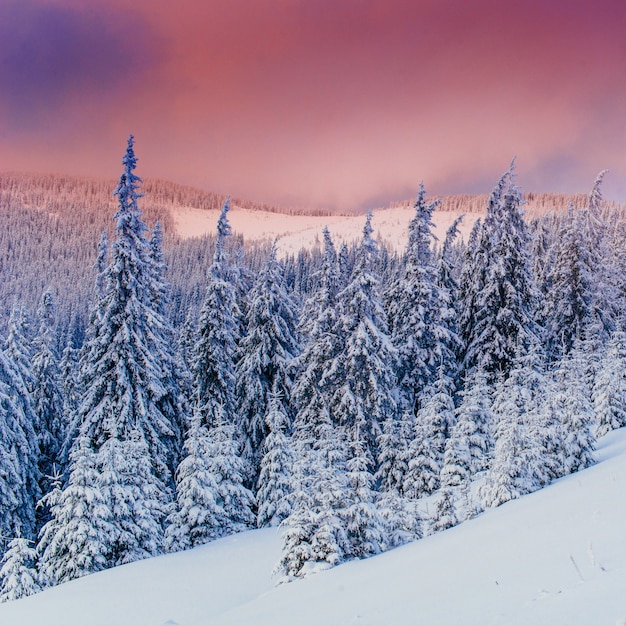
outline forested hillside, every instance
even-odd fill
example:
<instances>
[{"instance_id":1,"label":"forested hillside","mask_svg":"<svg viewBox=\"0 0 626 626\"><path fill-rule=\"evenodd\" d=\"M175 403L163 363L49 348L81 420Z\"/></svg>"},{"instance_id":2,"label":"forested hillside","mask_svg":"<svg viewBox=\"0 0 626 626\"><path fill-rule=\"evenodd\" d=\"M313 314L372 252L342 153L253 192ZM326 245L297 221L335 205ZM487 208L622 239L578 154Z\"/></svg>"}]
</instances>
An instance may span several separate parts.
<instances>
[{"instance_id":1,"label":"forested hillside","mask_svg":"<svg viewBox=\"0 0 626 626\"><path fill-rule=\"evenodd\" d=\"M157 184L156 201L142 213L151 186L141 183L132 136L123 158L123 171L104 213L98 202L106 183L80 182L90 210L83 210L76 185L45 177L39 186L57 188L56 199L34 208L42 199L7 183L2 275L7 320L0 357L0 531L4 539L0 598L11 599L101 570L166 552L187 549L251 527L280 526L285 530L277 576L285 582L351 559L362 559L450 527L593 464L596 438L626 424L626 259L622 213L602 200L600 173L589 194L566 207L561 196L549 212L527 221L513 166L499 178L466 242L459 240L457 219L437 246L433 239L433 214L441 202L430 200L422 184L414 201L406 250L394 251L376 243L372 213L363 216L360 240L337 248L327 229L320 246L280 260L275 244L248 246L231 232L229 200L223 200L215 237L183 241L164 236L170 206L195 193ZM547 200L533 195L537 207ZM424 499L433 505L425 516Z\"/></svg>"}]
</instances>

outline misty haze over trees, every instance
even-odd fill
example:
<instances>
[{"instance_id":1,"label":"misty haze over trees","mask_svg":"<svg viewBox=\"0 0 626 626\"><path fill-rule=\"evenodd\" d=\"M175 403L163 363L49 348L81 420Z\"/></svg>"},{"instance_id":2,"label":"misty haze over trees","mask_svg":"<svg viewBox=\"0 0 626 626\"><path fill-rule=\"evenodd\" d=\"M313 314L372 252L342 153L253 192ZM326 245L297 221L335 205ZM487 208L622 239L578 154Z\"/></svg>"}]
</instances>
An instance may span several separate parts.
<instances>
[{"instance_id":1,"label":"misty haze over trees","mask_svg":"<svg viewBox=\"0 0 626 626\"><path fill-rule=\"evenodd\" d=\"M422 184L415 200L407 247L399 254L376 243L371 213L365 218L360 241L337 249L327 229L320 246L280 261L274 244L246 246L229 225L230 200L159 182L142 186L131 136L118 185L54 178L0 177L3 332L0 354L0 448L1 600L14 599L87 574L166 552L189 548L249 528L275 525L283 529L284 549L275 574L283 582L356 558L364 558L463 522L484 510L531 492L593 463L596 437L626 424L626 257L623 246L624 214L601 198L601 172L588 195L564 207L565 199L557 196L552 210L527 221L512 165L497 182L467 242L459 241L456 221L444 241L434 241L432 217L440 201L430 201ZM168 206L193 203L221 210L216 236L181 241L163 234L172 229ZM102 234L114 213L114 228ZM101 197L115 191L112 205ZM541 206L548 197L530 198Z\"/></svg>"}]
</instances>

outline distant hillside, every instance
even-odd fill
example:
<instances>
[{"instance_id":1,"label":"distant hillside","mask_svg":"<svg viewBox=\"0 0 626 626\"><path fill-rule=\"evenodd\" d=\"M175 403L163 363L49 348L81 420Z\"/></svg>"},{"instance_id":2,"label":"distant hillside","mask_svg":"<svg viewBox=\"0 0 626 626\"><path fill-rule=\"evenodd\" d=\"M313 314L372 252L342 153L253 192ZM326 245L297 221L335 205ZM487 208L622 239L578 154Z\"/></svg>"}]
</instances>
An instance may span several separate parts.
<instances>
[{"instance_id":1,"label":"distant hillside","mask_svg":"<svg viewBox=\"0 0 626 626\"><path fill-rule=\"evenodd\" d=\"M76 314L85 319L93 291L96 248L102 232L107 228L110 238L114 236L112 218L118 205L112 194L118 181L69 176L11 173L0 173L0 331L15 301L19 300L33 313L44 289L51 289L63 307L59 317L66 320ZM152 227L157 219L163 223L165 233L164 252L170 267L169 276L174 288L174 298L200 298L212 252L212 232L225 196L161 180L146 179L142 187L144 195L140 202L148 226ZM248 244L263 243L279 237L279 249L283 255L296 254L302 247L311 248L320 243L322 227L328 226L337 242L351 242L358 238L363 222L363 214L347 213L342 214L298 208L285 209L233 198L232 225ZM402 249L414 199L407 200L376 211L373 224L376 234L392 249ZM477 217L485 211L488 195L443 196L440 211L435 214L438 237L442 238L447 226L457 214L468 213L462 227L462 235L466 234ZM525 195L527 216L532 217L554 211L561 212L571 203L582 209L588 200L585 195L531 194ZM624 206L608 202L607 209L625 215Z\"/></svg>"}]
</instances>

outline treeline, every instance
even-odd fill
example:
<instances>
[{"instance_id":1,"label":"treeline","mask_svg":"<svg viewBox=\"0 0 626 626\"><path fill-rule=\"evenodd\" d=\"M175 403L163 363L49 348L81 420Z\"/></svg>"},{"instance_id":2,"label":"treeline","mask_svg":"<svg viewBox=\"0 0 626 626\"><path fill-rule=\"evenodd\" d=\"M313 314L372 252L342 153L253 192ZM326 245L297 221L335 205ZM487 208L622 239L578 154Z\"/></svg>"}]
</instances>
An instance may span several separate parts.
<instances>
[{"instance_id":1,"label":"treeline","mask_svg":"<svg viewBox=\"0 0 626 626\"><path fill-rule=\"evenodd\" d=\"M363 558L454 525L593 463L596 437L626 424L626 337L622 328L626 301L626 256L622 248L624 221L601 200L601 174L585 204L526 223L512 168L503 175L486 202L485 218L477 222L466 245L457 241L458 219L435 249L432 215L439 202L428 202L423 185L417 195L406 248L400 255L378 246L368 214L359 244L337 250L327 230L322 247L279 261L274 245L249 250L230 232L228 199L223 204L210 255L206 240L191 242L185 254L172 258L176 276L186 276L186 287L169 283L160 222L148 231L139 208L140 187L132 136L123 159L124 170L116 189L115 237L101 236L97 247L88 317L60 315L54 301L70 295L44 292L34 320L16 300L0 356L0 529L4 542L0 598L12 599L64 581L163 552L188 548L246 528L281 525L285 544L275 573L285 581L355 558Z\"/></svg>"}]
</instances>

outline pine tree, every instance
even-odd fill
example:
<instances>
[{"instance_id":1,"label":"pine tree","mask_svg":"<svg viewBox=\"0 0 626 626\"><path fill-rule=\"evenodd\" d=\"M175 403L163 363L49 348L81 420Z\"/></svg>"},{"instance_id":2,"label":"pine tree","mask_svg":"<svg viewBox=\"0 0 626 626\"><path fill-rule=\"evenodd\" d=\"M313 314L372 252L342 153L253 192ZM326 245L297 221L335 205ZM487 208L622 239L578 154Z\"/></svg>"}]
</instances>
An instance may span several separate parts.
<instances>
[{"instance_id":1,"label":"pine tree","mask_svg":"<svg viewBox=\"0 0 626 626\"><path fill-rule=\"evenodd\" d=\"M398 352L397 378L399 382L402 400L402 408L415 412L424 389L436 378L438 368L444 360L449 365L454 359L449 347L456 341L451 324L454 315L450 309L450 294L440 288L437 282L437 270L431 245L434 238L432 214L440 202L427 203L425 190L422 183L414 206L415 214L409 226L409 234L402 273L387 294L389 320L393 344Z\"/></svg>"},{"instance_id":2,"label":"pine tree","mask_svg":"<svg viewBox=\"0 0 626 626\"><path fill-rule=\"evenodd\" d=\"M39 321L39 332L33 343L32 372L33 379L31 397L36 420L35 427L39 450L39 468L44 484L53 471L53 466L58 463L65 439L65 428L64 401L60 386L60 376L57 359L54 353L54 304L51 292L47 291L43 294L38 313ZM45 485L41 484L42 491L46 491Z\"/></svg>"},{"instance_id":3,"label":"pine tree","mask_svg":"<svg viewBox=\"0 0 626 626\"><path fill-rule=\"evenodd\" d=\"M264 443L264 455L261 461L256 502L258 506L257 523L258 527L269 526L276 526L291 513L289 501L291 485L290 475L295 461L295 455L286 432L288 421L287 415L278 392L273 392L270 397L266 421L269 433Z\"/></svg>"},{"instance_id":4,"label":"pine tree","mask_svg":"<svg viewBox=\"0 0 626 626\"><path fill-rule=\"evenodd\" d=\"M354 558L365 558L380 553L384 548L384 537L385 523L376 506L376 500L373 488L374 478L368 468L368 459L362 441L351 442L351 456L347 464L348 500L347 505L341 513L349 545L348 556Z\"/></svg>"},{"instance_id":5,"label":"pine tree","mask_svg":"<svg viewBox=\"0 0 626 626\"><path fill-rule=\"evenodd\" d=\"M40 563L40 571L43 582L48 585L58 584L102 570L111 565L111 547L109 540L114 531L114 513L105 500L99 484L100 477L95 454L87 437L82 436L76 442L72 450L70 461L70 470L67 487L62 490L58 485L44 498L43 504L51 510L51 518L41 530L38 551L41 556Z\"/></svg>"},{"instance_id":6,"label":"pine tree","mask_svg":"<svg viewBox=\"0 0 626 626\"><path fill-rule=\"evenodd\" d=\"M133 431L125 441L111 436L101 447L96 460L99 474L99 487L106 505L113 512L112 531L106 540L110 555L109 567L132 562L157 555L161 552L163 543L163 525L169 510L169 495L147 461L148 456L147 445L138 431Z\"/></svg>"},{"instance_id":7,"label":"pine tree","mask_svg":"<svg viewBox=\"0 0 626 626\"><path fill-rule=\"evenodd\" d=\"M212 265L209 270L209 281L197 328L197 339L193 352L192 369L195 389L204 414L203 419L208 428L213 427L209 415L216 412L215 403L221 404L227 423L236 423L235 380L235 363L236 343L239 337L238 307L226 245L226 239L232 235L228 217L231 201L227 199L224 204L217 225L217 235Z\"/></svg>"},{"instance_id":8,"label":"pine tree","mask_svg":"<svg viewBox=\"0 0 626 626\"><path fill-rule=\"evenodd\" d=\"M411 443L414 437L415 425L415 419L411 412L405 410L399 417L391 416L384 423L383 430L378 443L379 447L378 468L376 475L376 479L381 492L403 494L404 484L409 471L409 465L411 457Z\"/></svg>"},{"instance_id":9,"label":"pine tree","mask_svg":"<svg viewBox=\"0 0 626 626\"><path fill-rule=\"evenodd\" d=\"M363 441L369 467L373 468L378 455L377 443L383 423L396 412L396 404L393 394L395 380L392 366L395 352L388 335L386 319L380 299L379 283L372 271L376 256L376 245L372 238L371 214L369 214L363 232L363 237L350 283L339 295L342 325L346 346L331 365L332 375L342 381L331 401L331 414L334 421L346 429L349 439L353 441Z\"/></svg>"},{"instance_id":10,"label":"pine tree","mask_svg":"<svg viewBox=\"0 0 626 626\"><path fill-rule=\"evenodd\" d=\"M311 299L308 308L310 318L304 317L303 323L306 340L302 352L296 360L295 365L298 371L292 395L296 411L293 429L295 438L302 438L309 427L317 422L321 406L328 406L334 390L338 385L332 366L343 347L337 304L337 297L339 282L337 256L329 231L324 228L324 249L319 288Z\"/></svg>"},{"instance_id":11,"label":"pine tree","mask_svg":"<svg viewBox=\"0 0 626 626\"><path fill-rule=\"evenodd\" d=\"M493 434L494 420L491 408L491 393L486 376L482 370L478 369L469 377L464 390L459 393L461 399L459 406L456 410L456 423L451 432L450 438L446 442L441 479L444 486L459 486L467 479L488 467L493 448Z\"/></svg>"},{"instance_id":12,"label":"pine tree","mask_svg":"<svg viewBox=\"0 0 626 626\"><path fill-rule=\"evenodd\" d=\"M209 432L208 443L206 453L208 464L208 472L213 475L217 483L216 496L217 505L223 510L223 516L219 521L219 534L223 536L245 530L254 525L256 520L252 510L255 504L254 495L244 485L244 473L245 465L240 453L241 446L236 436L234 425L227 422L224 412L220 409L213 419L214 426Z\"/></svg>"},{"instance_id":13,"label":"pine tree","mask_svg":"<svg viewBox=\"0 0 626 626\"><path fill-rule=\"evenodd\" d=\"M21 537L17 537L10 541L1 563L0 574L0 602L16 600L36 593L41 590L35 565L37 557L36 551L29 545L29 541Z\"/></svg>"},{"instance_id":14,"label":"pine tree","mask_svg":"<svg viewBox=\"0 0 626 626\"><path fill-rule=\"evenodd\" d=\"M89 437L96 451L112 437L124 444L136 430L147 446L146 466L153 467L156 477L167 488L173 484L173 472L179 453L177 449L181 418L179 414L180 402L177 389L172 387L172 362L164 344L166 323L155 305L154 269L145 235L146 230L137 202L141 195L138 190L141 180L134 172L137 160L134 153L134 140L131 135L123 161L124 171L115 192L120 206L115 216L117 237L112 246L111 259L105 271L103 293L97 306L100 314L92 317L90 335L83 358L82 386L84 393L76 419L81 435Z\"/></svg>"},{"instance_id":15,"label":"pine tree","mask_svg":"<svg viewBox=\"0 0 626 626\"><path fill-rule=\"evenodd\" d=\"M295 304L283 287L280 265L276 257L276 245L274 244L250 294L247 318L247 333L240 343L240 358L237 365L237 380L236 395L240 410L241 428L244 435L244 445L243 456L250 469L248 479L251 485L256 484L263 445L269 429L265 422L266 409L270 392L275 388L282 396L286 405L290 404L292 381L292 362L299 352L296 328L297 316Z\"/></svg>"},{"instance_id":16,"label":"pine tree","mask_svg":"<svg viewBox=\"0 0 626 626\"><path fill-rule=\"evenodd\" d=\"M217 503L217 478L212 471L209 455L209 435L208 430L202 419L201 411L196 406L190 427L186 435L184 448L186 455L181 462L177 470L176 479L177 506L168 519L165 538L165 547L167 551L182 550L206 543L220 536L221 532L220 526L225 516L224 508Z\"/></svg>"},{"instance_id":17,"label":"pine tree","mask_svg":"<svg viewBox=\"0 0 626 626\"><path fill-rule=\"evenodd\" d=\"M32 350L30 332L30 324L25 310L14 302L9 321L8 334L5 344L4 351L8 358L14 363L21 378L28 388L32 388Z\"/></svg>"},{"instance_id":18,"label":"pine tree","mask_svg":"<svg viewBox=\"0 0 626 626\"><path fill-rule=\"evenodd\" d=\"M443 464L446 439L454 423L454 403L452 395L452 383L441 367L439 374L439 378L427 393L427 398L423 405L418 411L415 427L415 435L410 447L410 454L409 471L404 484L404 493L411 498L419 498L432 493L440 487L440 476Z\"/></svg>"},{"instance_id":19,"label":"pine tree","mask_svg":"<svg viewBox=\"0 0 626 626\"><path fill-rule=\"evenodd\" d=\"M38 454L37 441L33 426L35 419L30 402L30 396L20 375L18 368L8 355L0 350L0 512L0 536L11 537L18 531L25 538L31 538L35 529L35 505L40 495L39 487Z\"/></svg>"},{"instance_id":20,"label":"pine tree","mask_svg":"<svg viewBox=\"0 0 626 626\"><path fill-rule=\"evenodd\" d=\"M451 487L447 486L438 491L438 496L435 501L435 508L430 527L433 533L444 531L457 525L459 521L456 511L456 505L454 491Z\"/></svg>"},{"instance_id":21,"label":"pine tree","mask_svg":"<svg viewBox=\"0 0 626 626\"><path fill-rule=\"evenodd\" d=\"M575 345L571 352L558 363L555 372L555 391L553 400L562 430L562 473L567 474L584 469L595 462L594 454L596 439L593 430L593 413L589 390L586 385L584 356L580 349Z\"/></svg>"},{"instance_id":22,"label":"pine tree","mask_svg":"<svg viewBox=\"0 0 626 626\"><path fill-rule=\"evenodd\" d=\"M594 384L593 393L593 400L597 423L595 433L596 437L601 437L612 430L626 426L626 333L620 329L614 332L607 346L599 367Z\"/></svg>"},{"instance_id":23,"label":"pine tree","mask_svg":"<svg viewBox=\"0 0 626 626\"><path fill-rule=\"evenodd\" d=\"M530 270L530 260L528 250L529 236L520 208L522 195L512 181L512 169L503 175L490 197L484 223L474 234L463 274L464 288L462 295L462 330L464 343L466 347L463 367L466 372L480 365L494 380L499 372L508 373L512 366L518 350L527 348L538 332L534 322L534 311L535 293Z\"/></svg>"},{"instance_id":24,"label":"pine tree","mask_svg":"<svg viewBox=\"0 0 626 626\"><path fill-rule=\"evenodd\" d=\"M545 335L549 353L555 358L562 354L568 354L577 338L582 338L586 326L589 322L591 295L590 277L583 261L584 252L582 248L581 225L570 206L567 216L563 220L562 230L555 246L554 260L547 277L549 286L544 296L544 311L542 316L545 322Z\"/></svg>"}]
</instances>

